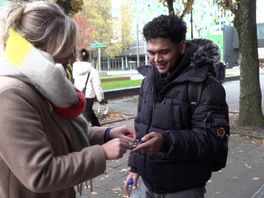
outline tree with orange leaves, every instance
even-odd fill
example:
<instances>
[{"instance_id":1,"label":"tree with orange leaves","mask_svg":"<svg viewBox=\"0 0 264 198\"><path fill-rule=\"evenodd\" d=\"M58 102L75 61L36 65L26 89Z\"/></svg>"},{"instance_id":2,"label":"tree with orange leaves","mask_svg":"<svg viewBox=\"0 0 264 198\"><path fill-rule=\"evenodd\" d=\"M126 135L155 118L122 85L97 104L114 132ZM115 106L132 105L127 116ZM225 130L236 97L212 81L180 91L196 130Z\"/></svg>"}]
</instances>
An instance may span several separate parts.
<instances>
[{"instance_id":1,"label":"tree with orange leaves","mask_svg":"<svg viewBox=\"0 0 264 198\"><path fill-rule=\"evenodd\" d=\"M87 48L89 46L90 40L91 31L89 25L89 23L86 17L82 12L78 12L78 13L74 15L74 19L78 26L78 28L77 43L76 48L78 51L82 49L83 48Z\"/></svg>"}]
</instances>

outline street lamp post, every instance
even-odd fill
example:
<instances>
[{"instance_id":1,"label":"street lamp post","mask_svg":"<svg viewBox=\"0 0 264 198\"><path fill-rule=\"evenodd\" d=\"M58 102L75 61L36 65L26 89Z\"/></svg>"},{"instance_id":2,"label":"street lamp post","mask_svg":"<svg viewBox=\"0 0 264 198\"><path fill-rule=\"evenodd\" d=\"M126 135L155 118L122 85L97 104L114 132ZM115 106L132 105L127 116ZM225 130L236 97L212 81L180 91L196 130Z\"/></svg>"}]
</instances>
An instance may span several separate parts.
<instances>
[{"instance_id":1,"label":"street lamp post","mask_svg":"<svg viewBox=\"0 0 264 198\"><path fill-rule=\"evenodd\" d=\"M98 52L98 71L101 71L101 48L105 48L106 46L106 44L101 42L97 42L93 43L90 43L90 48L97 48Z\"/></svg>"},{"instance_id":2,"label":"street lamp post","mask_svg":"<svg viewBox=\"0 0 264 198\"><path fill-rule=\"evenodd\" d=\"M193 39L193 10L191 10L191 20L190 18L191 26L191 39Z\"/></svg>"},{"instance_id":3,"label":"street lamp post","mask_svg":"<svg viewBox=\"0 0 264 198\"><path fill-rule=\"evenodd\" d=\"M136 31L137 41L137 66L138 68L140 64L139 53L139 40L138 29L138 25L137 23L136 29L137 33Z\"/></svg>"}]
</instances>

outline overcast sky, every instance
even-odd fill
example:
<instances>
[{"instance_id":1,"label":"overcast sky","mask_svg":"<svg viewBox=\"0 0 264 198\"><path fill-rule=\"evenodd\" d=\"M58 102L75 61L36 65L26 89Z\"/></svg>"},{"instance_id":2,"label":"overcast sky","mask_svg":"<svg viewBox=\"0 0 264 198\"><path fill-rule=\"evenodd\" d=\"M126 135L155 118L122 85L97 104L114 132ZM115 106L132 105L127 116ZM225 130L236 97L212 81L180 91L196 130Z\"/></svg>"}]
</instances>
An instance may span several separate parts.
<instances>
[{"instance_id":1,"label":"overcast sky","mask_svg":"<svg viewBox=\"0 0 264 198\"><path fill-rule=\"evenodd\" d=\"M262 0L257 0L257 23L264 23L264 13L263 15L264 1Z\"/></svg>"}]
</instances>

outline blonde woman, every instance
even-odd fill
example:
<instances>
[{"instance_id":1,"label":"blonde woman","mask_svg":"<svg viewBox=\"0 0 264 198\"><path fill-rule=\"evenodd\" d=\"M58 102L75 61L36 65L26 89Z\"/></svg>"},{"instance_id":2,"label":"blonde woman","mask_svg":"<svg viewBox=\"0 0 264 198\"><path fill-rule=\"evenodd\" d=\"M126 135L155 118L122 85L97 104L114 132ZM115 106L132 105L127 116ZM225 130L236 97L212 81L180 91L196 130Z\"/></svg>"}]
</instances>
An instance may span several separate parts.
<instances>
[{"instance_id":1,"label":"blonde woman","mask_svg":"<svg viewBox=\"0 0 264 198\"><path fill-rule=\"evenodd\" d=\"M40 197L51 198L75 198L75 192L73 186L104 173L107 160L121 158L129 147L128 142L134 140L134 131L125 126L115 128L95 127L88 128L86 120L81 115L85 107L85 98L81 92L76 89L66 77L62 64L70 57L75 46L76 34L76 27L71 18L67 17L57 5L42 1L36 1L31 3L17 4L11 5L4 16L3 39L4 53L0 61L0 112L0 154L0 197L7 198L36 198Z\"/></svg>"}]
</instances>

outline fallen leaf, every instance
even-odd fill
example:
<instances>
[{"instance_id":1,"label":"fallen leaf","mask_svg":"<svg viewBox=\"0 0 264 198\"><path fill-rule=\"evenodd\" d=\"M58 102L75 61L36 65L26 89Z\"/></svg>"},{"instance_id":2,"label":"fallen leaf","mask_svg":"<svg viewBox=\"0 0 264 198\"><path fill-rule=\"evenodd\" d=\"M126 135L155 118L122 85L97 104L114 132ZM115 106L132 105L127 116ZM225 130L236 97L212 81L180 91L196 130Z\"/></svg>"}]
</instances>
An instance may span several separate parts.
<instances>
[{"instance_id":1,"label":"fallen leaf","mask_svg":"<svg viewBox=\"0 0 264 198\"><path fill-rule=\"evenodd\" d=\"M248 168L252 168L250 165L246 164L244 165Z\"/></svg>"},{"instance_id":2,"label":"fallen leaf","mask_svg":"<svg viewBox=\"0 0 264 198\"><path fill-rule=\"evenodd\" d=\"M117 188L113 188L112 191L117 191L121 192L123 190L119 187L115 187Z\"/></svg>"},{"instance_id":3,"label":"fallen leaf","mask_svg":"<svg viewBox=\"0 0 264 198\"><path fill-rule=\"evenodd\" d=\"M91 192L92 195L97 195L99 193L95 192Z\"/></svg>"},{"instance_id":4,"label":"fallen leaf","mask_svg":"<svg viewBox=\"0 0 264 198\"><path fill-rule=\"evenodd\" d=\"M124 168L120 170L120 173L124 173L129 171L129 169L125 168Z\"/></svg>"}]
</instances>

